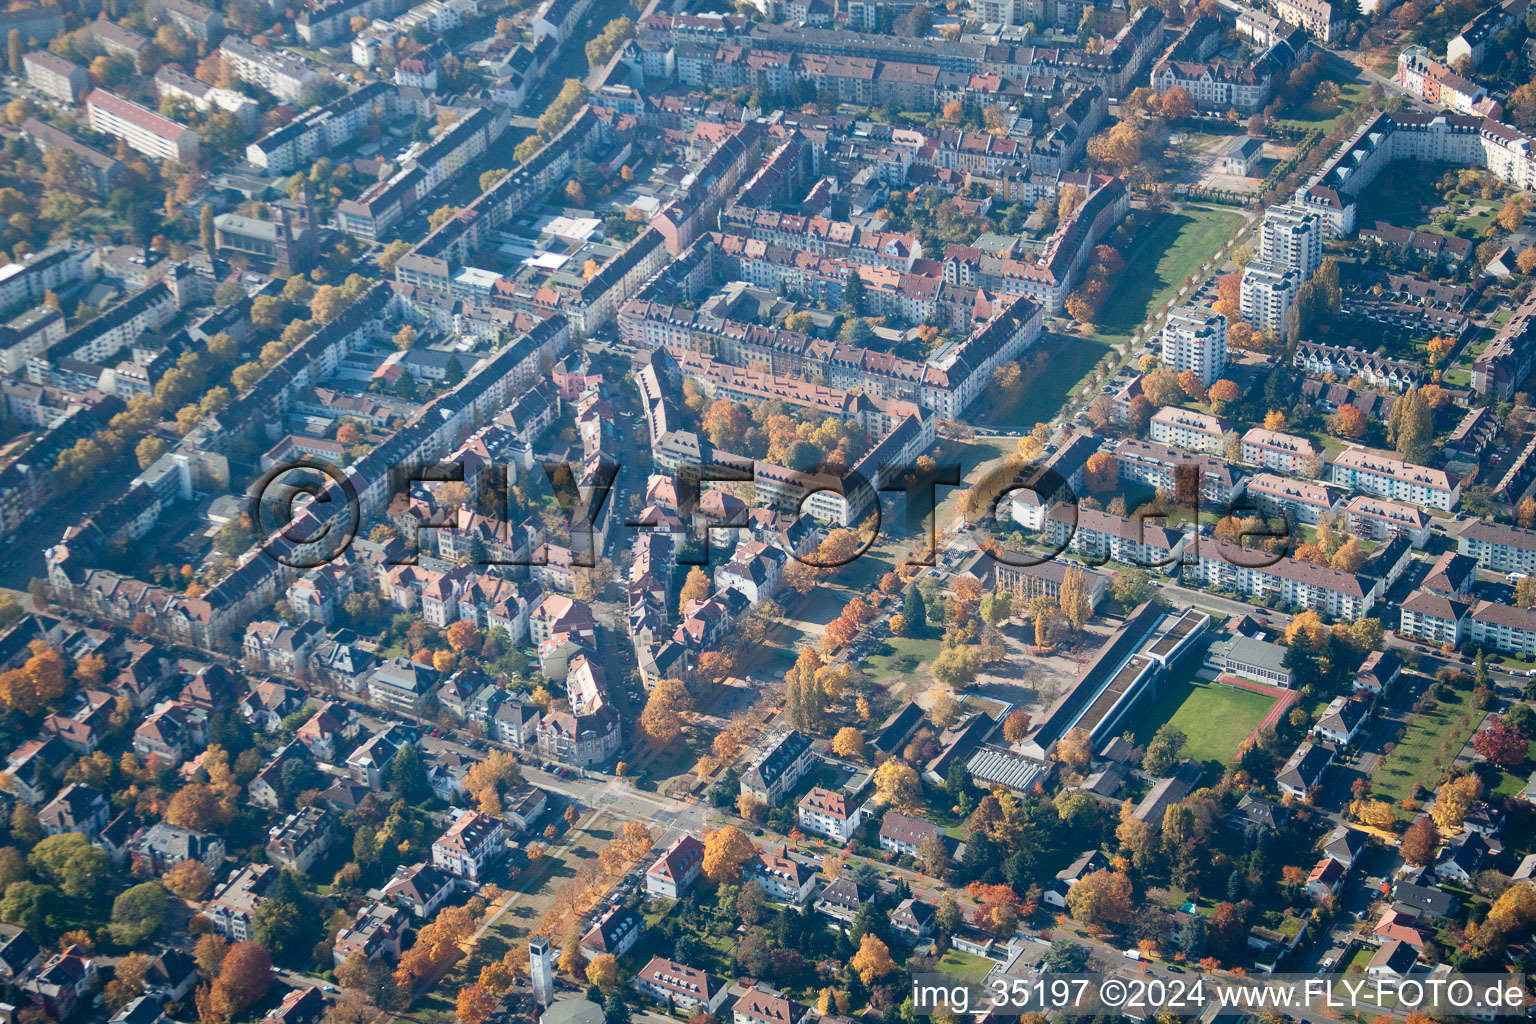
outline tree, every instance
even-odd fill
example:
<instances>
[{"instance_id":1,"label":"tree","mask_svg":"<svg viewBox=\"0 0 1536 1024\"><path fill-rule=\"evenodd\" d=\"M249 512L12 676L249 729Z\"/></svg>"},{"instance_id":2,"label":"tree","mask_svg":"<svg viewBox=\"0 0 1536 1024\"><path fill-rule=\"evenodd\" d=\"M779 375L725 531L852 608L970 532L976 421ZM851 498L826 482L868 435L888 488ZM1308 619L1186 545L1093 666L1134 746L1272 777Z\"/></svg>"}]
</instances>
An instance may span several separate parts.
<instances>
[{"instance_id":1,"label":"tree","mask_svg":"<svg viewBox=\"0 0 1536 1024\"><path fill-rule=\"evenodd\" d=\"M1078 771L1084 771L1091 763L1092 751L1092 737L1082 728L1072 728L1058 741L1054 754L1056 760Z\"/></svg>"},{"instance_id":2,"label":"tree","mask_svg":"<svg viewBox=\"0 0 1536 1024\"><path fill-rule=\"evenodd\" d=\"M213 254L216 250L214 217L211 205L204 205L200 215L200 241L206 253Z\"/></svg>"},{"instance_id":3,"label":"tree","mask_svg":"<svg viewBox=\"0 0 1536 1024\"><path fill-rule=\"evenodd\" d=\"M456 1018L459 1024L484 1024L496 1010L497 1000L479 984L471 984L459 990L456 1000Z\"/></svg>"},{"instance_id":4,"label":"tree","mask_svg":"<svg viewBox=\"0 0 1536 1024\"><path fill-rule=\"evenodd\" d=\"M259 1001L266 993L272 981L272 959L259 943L252 941L242 941L231 946L222 961L219 974L213 984L214 994L222 993L234 1013L238 1013Z\"/></svg>"},{"instance_id":5,"label":"tree","mask_svg":"<svg viewBox=\"0 0 1536 1024\"><path fill-rule=\"evenodd\" d=\"M717 885L724 883L734 884L740 880L742 867L756 852L748 837L733 825L728 825L705 834L704 841L705 846L702 869L706 877Z\"/></svg>"},{"instance_id":6,"label":"tree","mask_svg":"<svg viewBox=\"0 0 1536 1024\"><path fill-rule=\"evenodd\" d=\"M91 901L97 898L110 875L111 863L106 852L90 844L83 835L77 832L68 832L45 838L35 844L27 858L33 877L40 881L56 885L67 896L77 900Z\"/></svg>"},{"instance_id":7,"label":"tree","mask_svg":"<svg viewBox=\"0 0 1536 1024\"><path fill-rule=\"evenodd\" d=\"M649 743L657 749L669 746L676 741L681 734L683 723L682 715L691 709L691 699L684 685L676 679L664 678L657 683L650 696L640 719L640 726Z\"/></svg>"},{"instance_id":8,"label":"tree","mask_svg":"<svg viewBox=\"0 0 1536 1024\"><path fill-rule=\"evenodd\" d=\"M403 800L410 804L420 803L430 798L431 789L420 754L414 744L408 743L403 745L386 769L387 782L391 795L396 799Z\"/></svg>"},{"instance_id":9,"label":"tree","mask_svg":"<svg viewBox=\"0 0 1536 1024\"><path fill-rule=\"evenodd\" d=\"M200 972L206 977L211 978L217 975L229 948L229 941L218 933L209 932L199 937L194 947L193 956Z\"/></svg>"},{"instance_id":10,"label":"tree","mask_svg":"<svg viewBox=\"0 0 1536 1024\"><path fill-rule=\"evenodd\" d=\"M950 687L963 688L974 681L980 668L980 654L974 647L951 647L943 649L930 667L935 678Z\"/></svg>"},{"instance_id":11,"label":"tree","mask_svg":"<svg viewBox=\"0 0 1536 1024\"><path fill-rule=\"evenodd\" d=\"M1358 439L1364 435L1368 426L1368 422L1364 414L1353 406L1344 406L1327 419L1327 429L1336 436L1347 438Z\"/></svg>"},{"instance_id":12,"label":"tree","mask_svg":"<svg viewBox=\"0 0 1536 1024\"><path fill-rule=\"evenodd\" d=\"M710 581L708 575L698 566L693 566L689 571L679 594L679 615L686 614L685 610L689 604L696 601L701 602L708 598L710 591Z\"/></svg>"},{"instance_id":13,"label":"tree","mask_svg":"<svg viewBox=\"0 0 1536 1024\"><path fill-rule=\"evenodd\" d=\"M1110 592L1115 601L1123 607L1128 609L1133 608L1152 598L1155 592L1152 586L1151 576L1146 570L1137 568L1121 569L1111 581Z\"/></svg>"},{"instance_id":14,"label":"tree","mask_svg":"<svg viewBox=\"0 0 1536 1024\"><path fill-rule=\"evenodd\" d=\"M1143 766L1146 771L1155 776L1162 777L1170 776L1176 767L1187 738L1183 732L1169 723L1160 726L1147 746L1143 759Z\"/></svg>"},{"instance_id":15,"label":"tree","mask_svg":"<svg viewBox=\"0 0 1536 1024\"><path fill-rule=\"evenodd\" d=\"M191 901L199 898L207 892L213 881L212 873L203 862L195 859L189 859L176 864L163 876L162 881L166 889L181 899Z\"/></svg>"},{"instance_id":16,"label":"tree","mask_svg":"<svg viewBox=\"0 0 1536 1024\"><path fill-rule=\"evenodd\" d=\"M1475 735L1473 739L1474 750L1485 759L1504 768L1513 768L1523 764L1527 755L1527 740L1520 730L1512 724L1500 720Z\"/></svg>"},{"instance_id":17,"label":"tree","mask_svg":"<svg viewBox=\"0 0 1536 1024\"><path fill-rule=\"evenodd\" d=\"M1207 392L1207 400L1215 407L1223 407L1236 401L1241 396L1237 384L1230 379L1222 378L1214 382Z\"/></svg>"},{"instance_id":18,"label":"tree","mask_svg":"<svg viewBox=\"0 0 1536 1024\"><path fill-rule=\"evenodd\" d=\"M210 786L192 782L173 795L166 808L165 819L169 824L194 832L206 832L212 827L220 812L219 798Z\"/></svg>"},{"instance_id":19,"label":"tree","mask_svg":"<svg viewBox=\"0 0 1536 1024\"><path fill-rule=\"evenodd\" d=\"M921 782L915 770L905 762L897 758L890 758L873 773L877 800L881 805L900 809L915 806L920 802L922 794Z\"/></svg>"},{"instance_id":20,"label":"tree","mask_svg":"<svg viewBox=\"0 0 1536 1024\"><path fill-rule=\"evenodd\" d=\"M8 62L10 73L14 76L20 76L24 73L23 56L24 41L18 28L11 28L7 35Z\"/></svg>"},{"instance_id":21,"label":"tree","mask_svg":"<svg viewBox=\"0 0 1536 1024\"><path fill-rule=\"evenodd\" d=\"M1089 951L1078 943L1065 939L1059 939L1052 943L1042 958L1042 965L1050 971L1057 973L1080 973L1086 968L1089 958Z\"/></svg>"},{"instance_id":22,"label":"tree","mask_svg":"<svg viewBox=\"0 0 1536 1024\"><path fill-rule=\"evenodd\" d=\"M942 837L930 835L918 848L916 859L922 870L933 877L942 879L948 874L952 866L948 848Z\"/></svg>"},{"instance_id":23,"label":"tree","mask_svg":"<svg viewBox=\"0 0 1536 1024\"><path fill-rule=\"evenodd\" d=\"M891 957L888 946L871 932L863 935L858 951L849 962L849 966L858 973L861 981L867 986L872 985L875 981L896 971L897 966Z\"/></svg>"},{"instance_id":24,"label":"tree","mask_svg":"<svg viewBox=\"0 0 1536 1024\"><path fill-rule=\"evenodd\" d=\"M1083 570L1076 566L1069 566L1066 570L1059 590L1059 604L1061 612L1071 625L1074 631L1080 631L1092 615L1092 606Z\"/></svg>"},{"instance_id":25,"label":"tree","mask_svg":"<svg viewBox=\"0 0 1536 1024\"><path fill-rule=\"evenodd\" d=\"M114 942L122 946L131 947L139 945L157 934L165 922L169 909L169 901L166 891L158 882L148 881L129 888L117 897L113 904L109 930Z\"/></svg>"},{"instance_id":26,"label":"tree","mask_svg":"<svg viewBox=\"0 0 1536 1024\"><path fill-rule=\"evenodd\" d=\"M104 1001L109 1009L119 1009L138 996L144 994L147 974L153 962L147 954L135 952L123 957L113 970L113 980L104 990Z\"/></svg>"},{"instance_id":27,"label":"tree","mask_svg":"<svg viewBox=\"0 0 1536 1024\"><path fill-rule=\"evenodd\" d=\"M837 756L847 758L859 758L863 756L865 751L865 742L860 732L852 726L843 726L835 735L832 742L832 750Z\"/></svg>"},{"instance_id":28,"label":"tree","mask_svg":"<svg viewBox=\"0 0 1536 1024\"><path fill-rule=\"evenodd\" d=\"M1435 822L1442 830L1458 830L1470 809L1483 796L1483 785L1476 775L1466 775L1442 786L1436 794L1432 815Z\"/></svg>"},{"instance_id":29,"label":"tree","mask_svg":"<svg viewBox=\"0 0 1536 1024\"><path fill-rule=\"evenodd\" d=\"M618 983L618 960L611 954L601 954L592 960L587 966L587 981L606 992L613 990Z\"/></svg>"},{"instance_id":30,"label":"tree","mask_svg":"<svg viewBox=\"0 0 1536 1024\"><path fill-rule=\"evenodd\" d=\"M311 317L319 323L324 324L333 320L348 306L348 301L340 288L325 284L316 290L310 304Z\"/></svg>"},{"instance_id":31,"label":"tree","mask_svg":"<svg viewBox=\"0 0 1536 1024\"><path fill-rule=\"evenodd\" d=\"M959 707L952 691L944 684L937 684L929 690L932 702L929 717L934 726L939 729L948 729L958 718Z\"/></svg>"},{"instance_id":32,"label":"tree","mask_svg":"<svg viewBox=\"0 0 1536 1024\"><path fill-rule=\"evenodd\" d=\"M1099 870L1086 875L1068 890L1067 903L1073 917L1088 924L1109 923L1129 923L1134 913L1131 900L1132 892L1130 880L1125 874L1108 870Z\"/></svg>"},{"instance_id":33,"label":"tree","mask_svg":"<svg viewBox=\"0 0 1536 1024\"><path fill-rule=\"evenodd\" d=\"M1399 847L1402 856L1408 863L1421 867L1427 866L1434 861L1440 841L1440 833L1433 820L1426 816L1418 819L1404 832Z\"/></svg>"},{"instance_id":34,"label":"tree","mask_svg":"<svg viewBox=\"0 0 1536 1024\"><path fill-rule=\"evenodd\" d=\"M1161 112L1166 119L1173 120L1181 120L1191 117L1195 111L1195 105L1190 95L1184 87L1176 85L1161 95Z\"/></svg>"},{"instance_id":35,"label":"tree","mask_svg":"<svg viewBox=\"0 0 1536 1024\"><path fill-rule=\"evenodd\" d=\"M1031 728L1032 722L1031 717L1028 712L1022 709L1015 709L1003 720L1003 733L1005 740L1011 744L1019 743L1027 736Z\"/></svg>"}]
</instances>

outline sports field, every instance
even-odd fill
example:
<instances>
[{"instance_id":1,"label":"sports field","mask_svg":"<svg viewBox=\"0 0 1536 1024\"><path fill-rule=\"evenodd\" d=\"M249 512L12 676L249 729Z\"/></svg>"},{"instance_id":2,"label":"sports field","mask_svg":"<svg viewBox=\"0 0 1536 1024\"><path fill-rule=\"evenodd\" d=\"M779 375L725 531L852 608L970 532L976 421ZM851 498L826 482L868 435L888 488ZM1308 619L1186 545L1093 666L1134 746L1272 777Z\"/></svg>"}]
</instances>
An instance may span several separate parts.
<instances>
[{"instance_id":1,"label":"sports field","mask_svg":"<svg viewBox=\"0 0 1536 1024\"><path fill-rule=\"evenodd\" d=\"M1230 763L1242 743L1262 721L1276 701L1269 696L1220 684L1190 679L1166 683L1154 702L1147 707L1135 737L1137 744L1145 744L1164 723L1171 724L1189 737L1183 753L1197 760Z\"/></svg>"}]
</instances>

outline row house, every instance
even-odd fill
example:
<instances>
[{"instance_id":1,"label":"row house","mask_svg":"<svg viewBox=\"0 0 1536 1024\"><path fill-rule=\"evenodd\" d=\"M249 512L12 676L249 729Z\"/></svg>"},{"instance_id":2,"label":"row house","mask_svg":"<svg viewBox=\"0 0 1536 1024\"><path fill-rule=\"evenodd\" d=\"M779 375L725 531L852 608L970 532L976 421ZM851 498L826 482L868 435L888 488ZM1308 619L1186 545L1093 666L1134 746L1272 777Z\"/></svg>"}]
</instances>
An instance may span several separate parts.
<instances>
[{"instance_id":1,"label":"row house","mask_svg":"<svg viewBox=\"0 0 1536 1024\"><path fill-rule=\"evenodd\" d=\"M1401 392L1418 387L1424 380L1424 368L1410 363L1381 356L1353 347L1324 345L1319 342L1299 342L1292 360L1294 365L1312 375L1322 377L1331 376L1342 381L1349 381L1358 377L1369 385Z\"/></svg>"}]
</instances>

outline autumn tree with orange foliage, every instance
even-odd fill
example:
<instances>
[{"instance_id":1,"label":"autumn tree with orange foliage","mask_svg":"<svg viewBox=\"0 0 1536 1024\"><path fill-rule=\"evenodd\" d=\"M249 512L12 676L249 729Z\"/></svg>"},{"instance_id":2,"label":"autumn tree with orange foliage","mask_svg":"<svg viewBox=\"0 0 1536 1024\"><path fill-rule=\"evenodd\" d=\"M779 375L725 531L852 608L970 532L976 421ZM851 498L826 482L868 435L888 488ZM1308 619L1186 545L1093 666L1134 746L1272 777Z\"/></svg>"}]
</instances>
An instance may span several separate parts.
<instances>
[{"instance_id":1,"label":"autumn tree with orange foliage","mask_svg":"<svg viewBox=\"0 0 1536 1024\"><path fill-rule=\"evenodd\" d=\"M1357 439L1365 435L1369 421L1361 411L1353 406L1344 406L1327 419L1327 429L1336 436L1353 439Z\"/></svg>"}]
</instances>

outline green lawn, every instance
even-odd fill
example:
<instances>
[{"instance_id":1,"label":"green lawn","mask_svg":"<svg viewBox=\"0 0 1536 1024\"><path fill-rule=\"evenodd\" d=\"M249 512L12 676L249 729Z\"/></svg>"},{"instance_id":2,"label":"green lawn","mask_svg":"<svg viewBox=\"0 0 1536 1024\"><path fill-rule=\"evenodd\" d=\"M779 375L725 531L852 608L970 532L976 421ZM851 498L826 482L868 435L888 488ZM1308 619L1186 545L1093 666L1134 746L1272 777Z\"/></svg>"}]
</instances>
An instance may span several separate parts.
<instances>
[{"instance_id":1,"label":"green lawn","mask_svg":"<svg viewBox=\"0 0 1536 1024\"><path fill-rule=\"evenodd\" d=\"M981 978L986 976L996 964L989 959L951 948L939 961L937 967L940 972L967 977Z\"/></svg>"},{"instance_id":2,"label":"green lawn","mask_svg":"<svg viewBox=\"0 0 1536 1024\"><path fill-rule=\"evenodd\" d=\"M1183 753L1200 761L1216 761L1226 764L1234 757L1240 744L1259 724L1274 704L1274 700L1261 694L1216 683L1189 680L1165 683L1163 690L1141 716L1135 739L1138 744L1145 744L1164 723L1172 724L1189 738Z\"/></svg>"},{"instance_id":3,"label":"green lawn","mask_svg":"<svg viewBox=\"0 0 1536 1024\"><path fill-rule=\"evenodd\" d=\"M1335 966L1334 970L1338 973L1345 974L1363 974L1366 968L1376 951L1376 947L1366 944L1360 944L1346 961Z\"/></svg>"},{"instance_id":4,"label":"green lawn","mask_svg":"<svg viewBox=\"0 0 1536 1024\"><path fill-rule=\"evenodd\" d=\"M1370 88L1364 83L1346 79L1330 74L1329 78L1339 86L1341 94L1339 105L1325 107L1316 102L1315 98L1309 98L1306 102L1294 104L1281 112L1278 120L1296 125L1303 128L1316 128L1326 133L1330 131L1344 113L1365 103Z\"/></svg>"},{"instance_id":5,"label":"green lawn","mask_svg":"<svg viewBox=\"0 0 1536 1024\"><path fill-rule=\"evenodd\" d=\"M1140 232L1126 267L1111 285L1111 294L1100 315L1093 337L1117 346L1150 320L1153 312L1172 299L1188 278L1241 228L1243 217L1234 211L1200 206L1186 206L1181 211L1164 213L1154 223Z\"/></svg>"},{"instance_id":6,"label":"green lawn","mask_svg":"<svg viewBox=\"0 0 1536 1024\"><path fill-rule=\"evenodd\" d=\"M1412 164L1402 164L1387 169L1375 185L1362 198L1358 222L1367 225L1380 219L1401 227L1459 236L1471 240L1480 240L1500 208L1499 202L1457 192L1448 201L1442 191L1440 169ZM1435 208L1448 204L1457 217L1448 229L1432 222L1429 213Z\"/></svg>"},{"instance_id":7,"label":"green lawn","mask_svg":"<svg viewBox=\"0 0 1536 1024\"><path fill-rule=\"evenodd\" d=\"M975 403L968 414L973 424L979 427L991 426L1028 432L1038 423L1051 419L1110 349L1106 342L1093 338L1047 334L1042 346L1045 350L1044 357L1032 350L1030 354L1038 363L1027 371L1017 397L1011 401L995 402L982 398Z\"/></svg>"},{"instance_id":8,"label":"green lawn","mask_svg":"<svg viewBox=\"0 0 1536 1024\"><path fill-rule=\"evenodd\" d=\"M1413 797L1416 784L1434 790L1444 766L1450 764L1485 714L1472 708L1470 691L1452 690L1434 710L1415 716L1409 724L1402 740L1371 776L1373 794L1395 802Z\"/></svg>"},{"instance_id":9,"label":"green lawn","mask_svg":"<svg viewBox=\"0 0 1536 1024\"><path fill-rule=\"evenodd\" d=\"M936 635L929 637L888 637L866 658L862 667L873 683L882 684L891 679L911 676L918 673L920 667L930 664L938 655L941 645L940 638Z\"/></svg>"}]
</instances>

